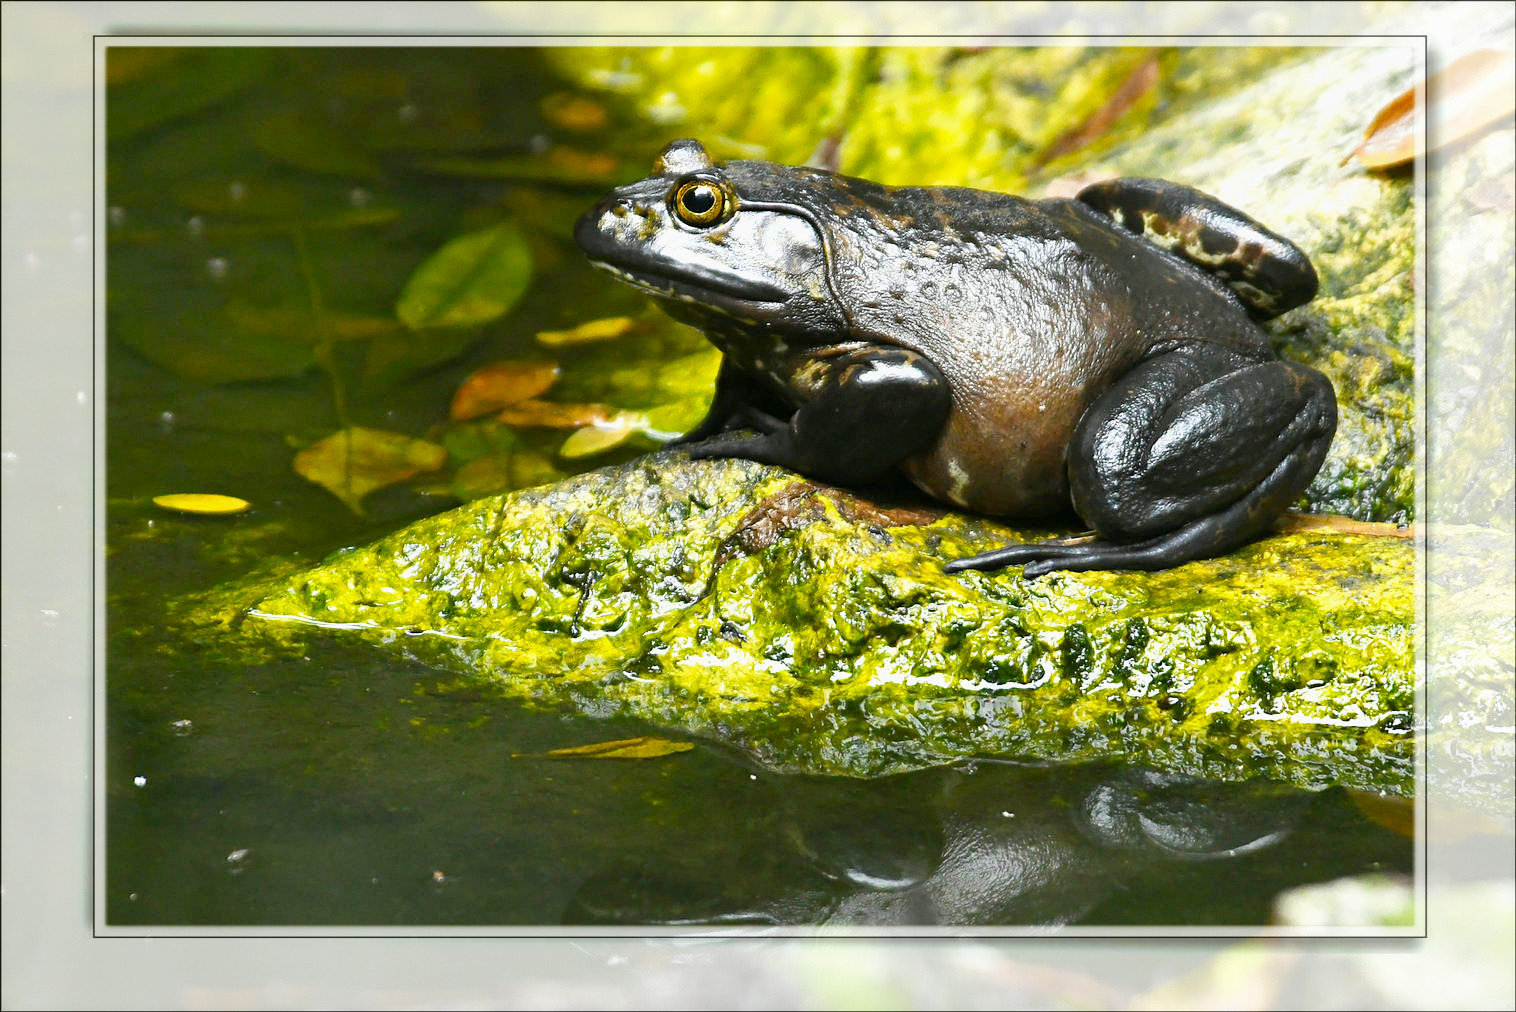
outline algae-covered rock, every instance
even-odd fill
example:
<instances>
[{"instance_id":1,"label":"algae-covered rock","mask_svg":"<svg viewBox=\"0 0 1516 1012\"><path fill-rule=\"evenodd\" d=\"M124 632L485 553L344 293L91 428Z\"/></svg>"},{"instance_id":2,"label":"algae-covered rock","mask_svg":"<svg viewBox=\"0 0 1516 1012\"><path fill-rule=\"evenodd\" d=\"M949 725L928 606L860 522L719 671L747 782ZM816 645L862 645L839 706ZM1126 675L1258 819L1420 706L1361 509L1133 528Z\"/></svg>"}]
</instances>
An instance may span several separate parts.
<instances>
[{"instance_id":1,"label":"algae-covered rock","mask_svg":"<svg viewBox=\"0 0 1516 1012\"><path fill-rule=\"evenodd\" d=\"M629 717L731 744L771 770L871 776L973 757L1067 760L1122 758L1174 772L1231 780L1264 777L1305 786L1343 784L1398 793L1411 791L1413 683L1413 549L1405 538L1317 528L1274 536L1227 557L1156 573L1059 573L1025 582L1017 570L949 577L940 563L1011 538L1041 536L932 510L882 507L750 461L699 462L671 450L551 486L481 501L421 522L294 578L252 606L242 626L282 638L312 622L396 647L513 698Z\"/></svg>"}]
</instances>

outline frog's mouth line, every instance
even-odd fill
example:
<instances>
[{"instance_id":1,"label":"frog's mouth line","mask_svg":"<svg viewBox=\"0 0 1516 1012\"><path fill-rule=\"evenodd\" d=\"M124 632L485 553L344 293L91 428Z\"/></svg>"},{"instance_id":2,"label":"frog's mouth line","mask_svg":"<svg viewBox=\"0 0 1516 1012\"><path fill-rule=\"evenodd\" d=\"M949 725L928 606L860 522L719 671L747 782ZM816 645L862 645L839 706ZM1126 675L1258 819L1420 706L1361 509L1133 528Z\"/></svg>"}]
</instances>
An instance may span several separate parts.
<instances>
[{"instance_id":1,"label":"frog's mouth line","mask_svg":"<svg viewBox=\"0 0 1516 1012\"><path fill-rule=\"evenodd\" d=\"M720 306L723 301L737 302L748 306L781 304L789 300L789 293L782 288L759 281L660 265L640 264L635 272L603 260L591 259L591 264L630 284L658 295Z\"/></svg>"}]
</instances>

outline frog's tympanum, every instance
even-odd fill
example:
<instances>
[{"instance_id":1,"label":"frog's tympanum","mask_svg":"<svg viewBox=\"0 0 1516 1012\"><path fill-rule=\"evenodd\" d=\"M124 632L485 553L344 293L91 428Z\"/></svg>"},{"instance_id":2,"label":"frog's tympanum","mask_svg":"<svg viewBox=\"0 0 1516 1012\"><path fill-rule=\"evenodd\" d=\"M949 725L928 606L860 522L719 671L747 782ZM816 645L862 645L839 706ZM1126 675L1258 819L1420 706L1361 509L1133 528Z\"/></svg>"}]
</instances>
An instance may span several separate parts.
<instances>
[{"instance_id":1,"label":"frog's tympanum","mask_svg":"<svg viewBox=\"0 0 1516 1012\"><path fill-rule=\"evenodd\" d=\"M1159 569L1227 552L1261 533L1306 487L1323 461L1336 426L1336 398L1328 379L1310 368L1278 359L1259 321L1307 302L1317 291L1316 273L1302 251L1233 208L1191 188L1155 179L1117 179L1087 187L1074 199L1033 200L962 188L888 187L823 171L756 161L714 163L697 141L680 139L662 151L649 178L613 191L577 223L575 238L596 265L658 297L671 314L700 328L724 354L707 419L681 439L696 458L740 457L777 464L838 485L869 483L898 468L934 498L983 514L1036 519L1072 507L1098 534L1094 540L1017 545L949 563L951 570L1024 564L1027 577L1059 569Z\"/></svg>"}]
</instances>

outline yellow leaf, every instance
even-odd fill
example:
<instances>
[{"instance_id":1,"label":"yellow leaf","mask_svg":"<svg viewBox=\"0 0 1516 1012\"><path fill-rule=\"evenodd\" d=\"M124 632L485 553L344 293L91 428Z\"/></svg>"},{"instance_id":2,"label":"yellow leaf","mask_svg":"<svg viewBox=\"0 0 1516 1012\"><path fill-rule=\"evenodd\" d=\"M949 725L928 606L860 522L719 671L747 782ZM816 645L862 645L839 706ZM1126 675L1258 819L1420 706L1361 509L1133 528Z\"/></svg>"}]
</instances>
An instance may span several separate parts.
<instances>
[{"instance_id":1,"label":"yellow leaf","mask_svg":"<svg viewBox=\"0 0 1516 1012\"><path fill-rule=\"evenodd\" d=\"M542 361L501 361L480 368L462 383L454 395L449 416L456 421L469 419L493 412L512 404L532 398L545 391L555 383L562 370L557 363Z\"/></svg>"},{"instance_id":2,"label":"yellow leaf","mask_svg":"<svg viewBox=\"0 0 1516 1012\"><path fill-rule=\"evenodd\" d=\"M609 421L578 429L567 438L558 450L559 456L565 459L575 459L597 455L622 444L643 425L643 419L635 413L623 412L613 417Z\"/></svg>"},{"instance_id":3,"label":"yellow leaf","mask_svg":"<svg viewBox=\"0 0 1516 1012\"><path fill-rule=\"evenodd\" d=\"M691 750L695 747L691 742L677 741L651 736L602 742L588 745L557 749L535 754L513 753L511 758L598 758L637 759L654 758Z\"/></svg>"},{"instance_id":4,"label":"yellow leaf","mask_svg":"<svg viewBox=\"0 0 1516 1012\"><path fill-rule=\"evenodd\" d=\"M358 513L362 512L362 499L371 492L407 479L419 473L434 471L443 466L447 456L446 450L437 444L396 433L351 426L331 435L299 452L294 459L294 470L303 477L331 491Z\"/></svg>"},{"instance_id":5,"label":"yellow leaf","mask_svg":"<svg viewBox=\"0 0 1516 1012\"><path fill-rule=\"evenodd\" d=\"M202 515L227 515L243 512L252 505L244 499L217 494L182 493L155 496L152 501L161 508L177 512Z\"/></svg>"},{"instance_id":6,"label":"yellow leaf","mask_svg":"<svg viewBox=\"0 0 1516 1012\"><path fill-rule=\"evenodd\" d=\"M567 330L550 330L537 332L536 339L539 343L552 347L580 344L612 339L622 336L635 329L636 324L632 317L618 316L589 321Z\"/></svg>"}]
</instances>

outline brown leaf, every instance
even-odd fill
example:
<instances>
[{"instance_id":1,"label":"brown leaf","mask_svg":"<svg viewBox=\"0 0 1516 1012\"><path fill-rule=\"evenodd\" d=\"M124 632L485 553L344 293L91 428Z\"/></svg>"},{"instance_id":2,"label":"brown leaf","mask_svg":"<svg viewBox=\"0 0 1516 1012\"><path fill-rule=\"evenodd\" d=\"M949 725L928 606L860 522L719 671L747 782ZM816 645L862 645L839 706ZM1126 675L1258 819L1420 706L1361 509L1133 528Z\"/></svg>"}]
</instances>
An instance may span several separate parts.
<instances>
[{"instance_id":1,"label":"brown leaf","mask_svg":"<svg viewBox=\"0 0 1516 1012\"><path fill-rule=\"evenodd\" d=\"M550 388L561 374L561 368L557 363L540 361L505 361L489 364L479 369L462 383L453 397L450 412L451 419L455 421L473 418L498 411L503 407L534 397Z\"/></svg>"},{"instance_id":2,"label":"brown leaf","mask_svg":"<svg viewBox=\"0 0 1516 1012\"><path fill-rule=\"evenodd\" d=\"M1415 838L1415 812L1413 799L1386 795L1375 792L1351 788L1346 788L1347 792L1353 803L1365 817L1403 837Z\"/></svg>"},{"instance_id":3,"label":"brown leaf","mask_svg":"<svg viewBox=\"0 0 1516 1012\"><path fill-rule=\"evenodd\" d=\"M586 97L567 92L557 92L548 95L542 99L539 106L545 118L555 125L571 131L588 132L602 128L610 122L610 115L604 106Z\"/></svg>"},{"instance_id":4,"label":"brown leaf","mask_svg":"<svg viewBox=\"0 0 1516 1012\"><path fill-rule=\"evenodd\" d=\"M303 477L331 491L356 512L362 514L362 499L373 491L402 481L419 473L438 470L444 463L448 454L443 446L397 433L358 427L353 427L336 432L299 452L294 459L294 470Z\"/></svg>"},{"instance_id":5,"label":"brown leaf","mask_svg":"<svg viewBox=\"0 0 1516 1012\"><path fill-rule=\"evenodd\" d=\"M568 429L609 423L614 414L613 410L605 405L596 403L561 403L530 399L507 406L496 416L498 420L511 426Z\"/></svg>"},{"instance_id":6,"label":"brown leaf","mask_svg":"<svg viewBox=\"0 0 1516 1012\"><path fill-rule=\"evenodd\" d=\"M1430 150L1436 150L1463 139L1516 112L1516 93L1512 80L1516 73L1516 60L1510 52L1485 49L1465 55L1428 78L1425 85ZM1340 164L1355 158L1368 169L1383 169L1402 165L1425 153L1416 116L1416 91L1413 86L1384 106L1369 123L1359 144Z\"/></svg>"},{"instance_id":7,"label":"brown leaf","mask_svg":"<svg viewBox=\"0 0 1516 1012\"><path fill-rule=\"evenodd\" d=\"M694 748L693 743L648 736L602 742L588 745L550 750L544 753L513 753L511 758L590 758L637 759L654 758L688 751Z\"/></svg>"},{"instance_id":8,"label":"brown leaf","mask_svg":"<svg viewBox=\"0 0 1516 1012\"><path fill-rule=\"evenodd\" d=\"M1032 168L1038 168L1059 157L1080 149L1102 136L1158 82L1160 75L1159 64L1156 55L1150 55L1122 83L1103 106L1082 123L1057 137L1032 163Z\"/></svg>"}]
</instances>

